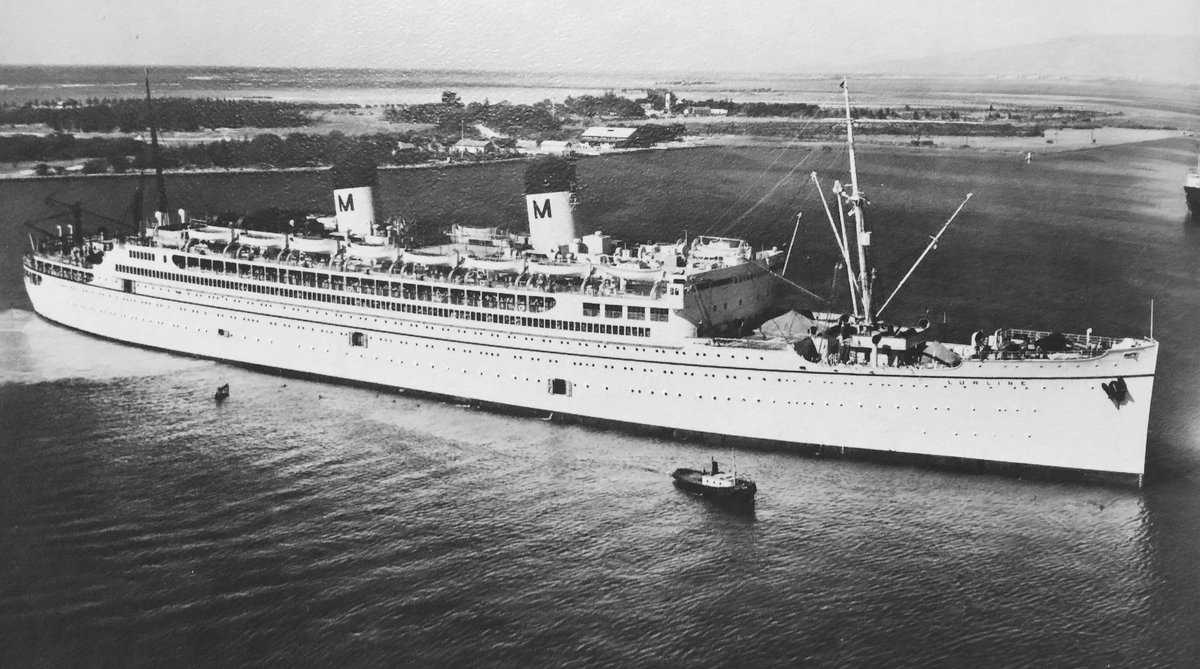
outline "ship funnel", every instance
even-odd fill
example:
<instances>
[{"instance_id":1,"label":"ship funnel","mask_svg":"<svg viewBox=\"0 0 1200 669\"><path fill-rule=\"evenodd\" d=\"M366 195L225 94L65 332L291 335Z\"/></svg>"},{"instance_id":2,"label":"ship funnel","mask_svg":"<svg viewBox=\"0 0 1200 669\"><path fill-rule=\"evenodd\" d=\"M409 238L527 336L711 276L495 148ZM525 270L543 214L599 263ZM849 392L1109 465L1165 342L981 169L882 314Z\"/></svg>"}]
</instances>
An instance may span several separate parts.
<instances>
[{"instance_id":1,"label":"ship funnel","mask_svg":"<svg viewBox=\"0 0 1200 669\"><path fill-rule=\"evenodd\" d=\"M574 165L562 158L547 158L531 164L525 171L525 187L527 214L530 228L530 243L535 251L552 255L577 239L573 210L572 196L576 182Z\"/></svg>"},{"instance_id":2,"label":"ship funnel","mask_svg":"<svg viewBox=\"0 0 1200 669\"><path fill-rule=\"evenodd\" d=\"M336 221L339 231L364 238L372 234L372 227L375 221L372 189L368 187L341 188L334 191L334 200Z\"/></svg>"}]
</instances>

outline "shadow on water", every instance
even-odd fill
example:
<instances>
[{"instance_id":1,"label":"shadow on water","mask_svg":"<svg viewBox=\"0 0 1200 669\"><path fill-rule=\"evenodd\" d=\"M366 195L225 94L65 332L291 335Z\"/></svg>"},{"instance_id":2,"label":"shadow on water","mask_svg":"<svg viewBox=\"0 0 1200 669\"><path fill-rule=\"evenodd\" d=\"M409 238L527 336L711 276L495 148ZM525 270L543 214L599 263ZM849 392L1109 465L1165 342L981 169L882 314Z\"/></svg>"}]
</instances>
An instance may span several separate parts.
<instances>
[{"instance_id":1,"label":"shadow on water","mask_svg":"<svg viewBox=\"0 0 1200 669\"><path fill-rule=\"evenodd\" d=\"M753 524L756 520L756 501L745 502L725 501L717 499L709 499L698 493L689 492L676 486L676 491L679 496L688 498L689 503L695 506L697 510L712 516L727 517Z\"/></svg>"}]
</instances>

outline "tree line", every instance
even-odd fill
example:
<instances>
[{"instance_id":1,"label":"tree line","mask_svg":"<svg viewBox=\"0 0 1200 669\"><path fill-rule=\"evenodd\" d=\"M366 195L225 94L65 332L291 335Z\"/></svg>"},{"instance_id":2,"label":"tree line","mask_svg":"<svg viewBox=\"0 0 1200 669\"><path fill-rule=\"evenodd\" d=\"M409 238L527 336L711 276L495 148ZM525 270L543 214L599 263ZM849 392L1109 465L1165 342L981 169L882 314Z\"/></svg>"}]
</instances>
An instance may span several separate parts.
<instances>
[{"instance_id":1,"label":"tree line","mask_svg":"<svg viewBox=\"0 0 1200 669\"><path fill-rule=\"evenodd\" d=\"M291 133L283 137L268 133L242 140L227 140L160 146L160 165L165 169L196 168L280 168L317 167L346 164L399 166L427 162L431 159L448 155L450 142L441 142L413 131L349 136L335 130L327 134ZM0 138L0 161L19 162L89 159L83 166L83 173L119 172L153 169L148 142L127 138L77 138L69 134L56 133L45 137L25 135ZM643 147L680 138L687 129L681 124L658 125L648 124L639 127L629 146ZM39 174L48 174L55 170L44 163L37 170Z\"/></svg>"},{"instance_id":2,"label":"tree line","mask_svg":"<svg viewBox=\"0 0 1200 669\"><path fill-rule=\"evenodd\" d=\"M336 131L328 134L291 133L283 137L267 133L243 140L227 140L180 145L160 146L160 161L163 168L198 167L234 168L258 166L283 167L316 167L341 161L346 154L357 153L378 164L402 164L419 162L425 158L420 151L398 151L399 143L418 139L407 133L348 136ZM72 135L56 133L46 136L23 136L0 137L0 161L8 162L61 160L89 158L108 162L105 168L118 172L130 169L147 169L152 168L148 141L126 138L78 138Z\"/></svg>"},{"instance_id":3,"label":"tree line","mask_svg":"<svg viewBox=\"0 0 1200 669\"><path fill-rule=\"evenodd\" d=\"M384 118L390 122L434 124L436 135L443 139L466 137L479 138L475 124L482 124L490 129L514 138L539 139L562 128L563 123L554 112L552 104L548 101L531 105L515 104L504 102L493 104L487 102L462 105L452 93L447 92L443 102L406 105L394 105L384 109Z\"/></svg>"},{"instance_id":4,"label":"tree line","mask_svg":"<svg viewBox=\"0 0 1200 669\"><path fill-rule=\"evenodd\" d=\"M475 137L473 126L480 123L491 129L517 138L528 139L559 138L553 134L561 130L567 117L602 117L633 119L642 119L646 116L641 104L644 100L634 100L619 96L610 90L600 96L586 95L570 96L558 105L547 99L533 104L492 103L488 102L463 104L455 91L445 91L440 102L389 106L385 111L385 119L394 122L423 123L433 124L438 132L445 134L452 133Z\"/></svg>"},{"instance_id":5,"label":"tree line","mask_svg":"<svg viewBox=\"0 0 1200 669\"><path fill-rule=\"evenodd\" d=\"M327 105L261 100L203 98L156 98L153 102L153 114L156 127L164 131L197 131L202 129L262 127L296 128L308 126L313 122L308 112L315 109L340 108L346 105ZM0 124L44 124L59 132L140 132L149 128L149 114L145 101L137 98L121 99L92 99L81 105L76 100L0 105Z\"/></svg>"}]
</instances>

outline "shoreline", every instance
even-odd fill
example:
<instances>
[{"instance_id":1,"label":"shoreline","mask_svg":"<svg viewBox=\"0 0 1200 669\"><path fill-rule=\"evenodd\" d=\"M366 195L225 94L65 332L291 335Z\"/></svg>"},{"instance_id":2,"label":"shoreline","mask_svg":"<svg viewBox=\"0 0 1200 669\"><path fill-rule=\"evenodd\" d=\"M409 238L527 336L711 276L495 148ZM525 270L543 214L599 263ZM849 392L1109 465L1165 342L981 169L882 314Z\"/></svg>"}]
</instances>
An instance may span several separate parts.
<instances>
[{"instance_id":1,"label":"shoreline","mask_svg":"<svg viewBox=\"0 0 1200 669\"><path fill-rule=\"evenodd\" d=\"M980 137L949 135L931 135L918 138L908 135L863 135L856 138L856 145L906 149L918 152L943 151L969 151L1041 155L1106 147L1178 137L1196 137L1187 130L1137 129L1114 127L1102 127L1091 130L1064 129L1047 131L1042 137ZM611 150L599 153L576 153L573 157L584 158L633 152L727 147L775 149L791 147L833 147L837 141L791 140L780 137L767 137L747 135L689 135L680 141L647 148ZM109 172L86 174L76 171L64 174L38 175L32 172L39 162L62 167L82 166L88 159L76 159L69 161L40 161L0 166L0 180L12 181L69 178L110 178L134 176L139 173L134 170L118 173ZM228 174L313 173L331 170L331 165L294 167L202 168L172 170L169 174ZM548 154L529 153L518 157L501 158L482 161L434 161L404 165L379 165L378 170L440 169L529 160ZM221 141L219 136L212 141Z\"/></svg>"}]
</instances>

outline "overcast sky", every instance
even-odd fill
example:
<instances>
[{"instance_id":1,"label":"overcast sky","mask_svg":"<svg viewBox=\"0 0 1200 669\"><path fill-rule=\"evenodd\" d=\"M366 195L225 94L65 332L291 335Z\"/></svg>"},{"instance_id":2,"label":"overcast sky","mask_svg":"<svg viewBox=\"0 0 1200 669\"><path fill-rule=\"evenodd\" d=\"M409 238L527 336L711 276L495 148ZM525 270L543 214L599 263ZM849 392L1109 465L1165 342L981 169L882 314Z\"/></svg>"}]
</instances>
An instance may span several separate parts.
<instances>
[{"instance_id":1,"label":"overcast sky","mask_svg":"<svg viewBox=\"0 0 1200 669\"><path fill-rule=\"evenodd\" d=\"M49 0L41 2L5 1L0 9L0 64L87 64L363 67L609 72L712 71L808 72L1036 42L1073 35L1142 34L1200 37L1200 0L870 0L837 2L801 0L688 0L612 0L586 3L563 0L454 1L312 0Z\"/></svg>"}]
</instances>

